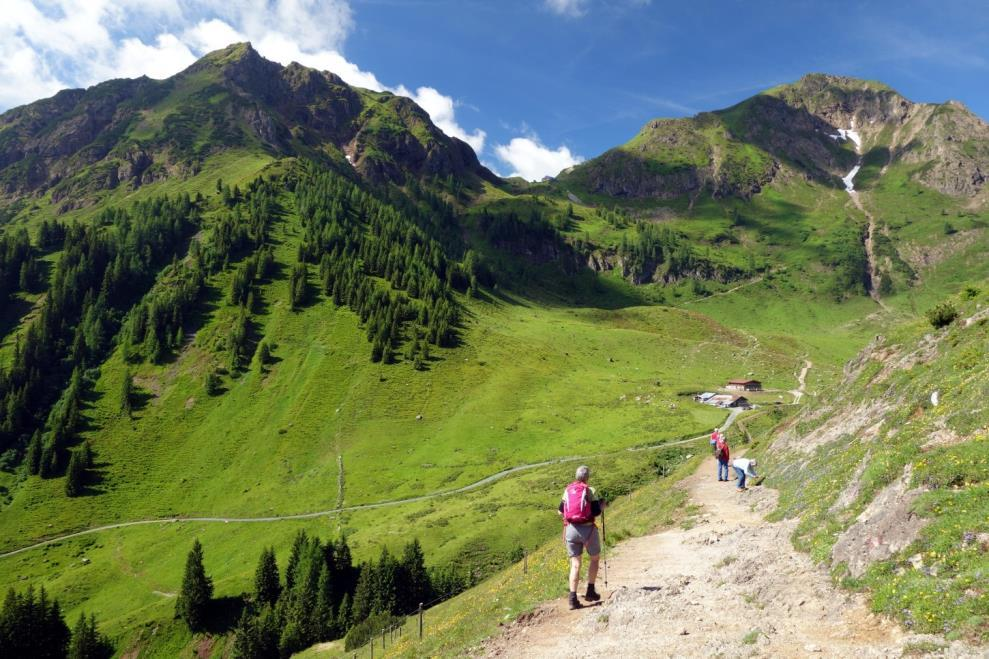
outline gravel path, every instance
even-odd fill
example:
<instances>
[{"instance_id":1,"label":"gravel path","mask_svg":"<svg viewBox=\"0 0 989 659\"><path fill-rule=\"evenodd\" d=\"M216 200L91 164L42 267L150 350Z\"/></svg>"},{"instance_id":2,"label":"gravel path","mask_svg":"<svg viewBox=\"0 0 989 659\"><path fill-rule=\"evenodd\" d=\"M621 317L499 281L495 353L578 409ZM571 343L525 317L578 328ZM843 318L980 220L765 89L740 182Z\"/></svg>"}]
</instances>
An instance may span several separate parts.
<instances>
[{"instance_id":1,"label":"gravel path","mask_svg":"<svg viewBox=\"0 0 989 659\"><path fill-rule=\"evenodd\" d=\"M483 656L502 657L855 657L899 657L922 647L921 642L945 644L938 656L964 657L987 656L981 651L932 637L909 634L893 622L871 614L862 595L835 589L827 573L790 545L794 522L768 523L762 517L775 506L775 492L759 486L740 493L733 484L716 481L714 460L710 459L683 485L690 491L691 503L702 507L687 528L676 528L621 543L609 558L608 588L598 578L603 603L570 612L564 599L550 602L525 615L480 649Z\"/></svg>"}]
</instances>

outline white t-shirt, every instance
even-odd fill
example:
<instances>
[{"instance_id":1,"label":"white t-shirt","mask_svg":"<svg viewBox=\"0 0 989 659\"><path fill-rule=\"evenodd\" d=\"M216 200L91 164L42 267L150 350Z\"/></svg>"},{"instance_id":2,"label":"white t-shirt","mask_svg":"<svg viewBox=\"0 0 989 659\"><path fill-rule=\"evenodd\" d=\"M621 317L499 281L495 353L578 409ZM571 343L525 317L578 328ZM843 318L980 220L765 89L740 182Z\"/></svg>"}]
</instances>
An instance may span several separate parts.
<instances>
[{"instance_id":1,"label":"white t-shirt","mask_svg":"<svg viewBox=\"0 0 989 659\"><path fill-rule=\"evenodd\" d=\"M752 465L753 460L746 458L737 458L732 463L733 467L740 469L748 476L753 477L757 476Z\"/></svg>"}]
</instances>

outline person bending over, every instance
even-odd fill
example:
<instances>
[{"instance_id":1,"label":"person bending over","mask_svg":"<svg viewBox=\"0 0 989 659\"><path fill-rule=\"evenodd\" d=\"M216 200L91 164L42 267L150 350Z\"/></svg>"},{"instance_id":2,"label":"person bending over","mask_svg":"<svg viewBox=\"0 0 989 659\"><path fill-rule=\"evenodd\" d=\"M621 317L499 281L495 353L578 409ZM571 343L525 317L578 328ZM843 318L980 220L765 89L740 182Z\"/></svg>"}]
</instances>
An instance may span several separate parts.
<instances>
[{"instance_id":1,"label":"person bending over","mask_svg":"<svg viewBox=\"0 0 989 659\"><path fill-rule=\"evenodd\" d=\"M737 477L737 489L740 491L746 490L746 478L756 478L757 475L754 469L757 463L756 459L739 458L731 462Z\"/></svg>"}]
</instances>

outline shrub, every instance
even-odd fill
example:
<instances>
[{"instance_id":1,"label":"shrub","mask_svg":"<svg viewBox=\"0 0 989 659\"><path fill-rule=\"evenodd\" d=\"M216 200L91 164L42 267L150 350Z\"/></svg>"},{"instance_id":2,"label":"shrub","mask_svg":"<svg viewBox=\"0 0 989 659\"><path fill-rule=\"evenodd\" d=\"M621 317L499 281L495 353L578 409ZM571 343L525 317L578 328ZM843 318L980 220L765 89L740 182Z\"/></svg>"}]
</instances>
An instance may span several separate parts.
<instances>
[{"instance_id":1,"label":"shrub","mask_svg":"<svg viewBox=\"0 0 989 659\"><path fill-rule=\"evenodd\" d=\"M926 312L926 316L931 325L935 328L939 329L945 327L953 322L958 316L958 312L954 305L949 302L942 302Z\"/></svg>"},{"instance_id":2,"label":"shrub","mask_svg":"<svg viewBox=\"0 0 989 659\"><path fill-rule=\"evenodd\" d=\"M217 395L221 392L222 382L217 373L211 371L206 375L204 383L205 392L209 396L213 396Z\"/></svg>"}]
</instances>

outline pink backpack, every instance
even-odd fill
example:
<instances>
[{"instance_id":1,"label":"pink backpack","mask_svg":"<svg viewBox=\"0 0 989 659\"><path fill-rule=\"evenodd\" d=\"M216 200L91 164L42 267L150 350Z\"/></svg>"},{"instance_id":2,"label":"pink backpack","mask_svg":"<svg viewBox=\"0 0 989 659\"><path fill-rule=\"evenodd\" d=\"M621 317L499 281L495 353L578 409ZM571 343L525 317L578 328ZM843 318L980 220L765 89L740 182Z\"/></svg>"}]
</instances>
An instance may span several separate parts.
<instances>
[{"instance_id":1,"label":"pink backpack","mask_svg":"<svg viewBox=\"0 0 989 659\"><path fill-rule=\"evenodd\" d=\"M566 487L563 500L563 516L566 523L585 524L594 520L591 503L591 491L585 482L575 481Z\"/></svg>"}]
</instances>

